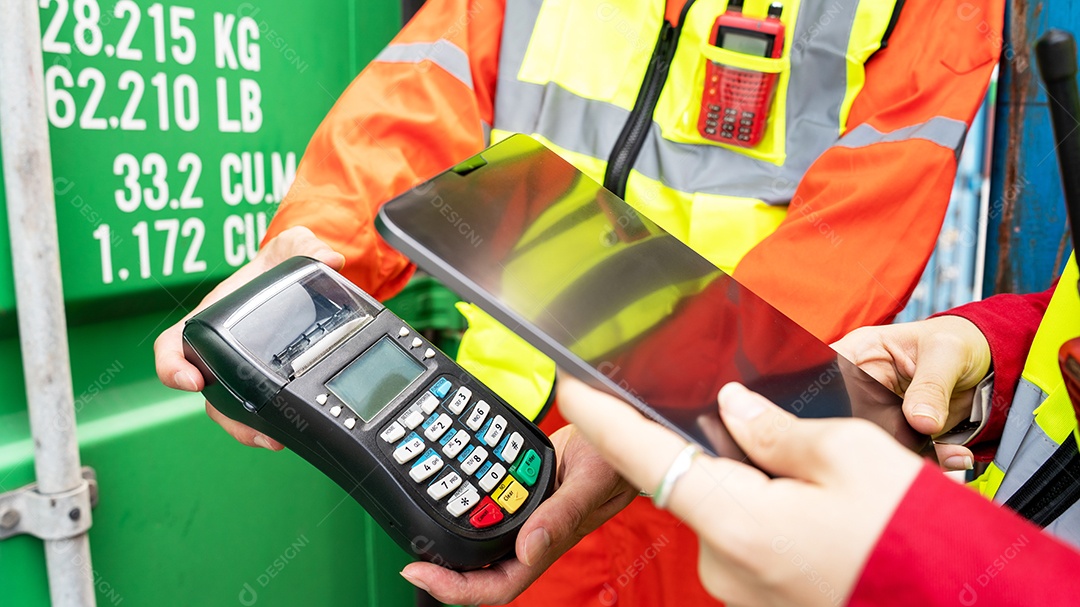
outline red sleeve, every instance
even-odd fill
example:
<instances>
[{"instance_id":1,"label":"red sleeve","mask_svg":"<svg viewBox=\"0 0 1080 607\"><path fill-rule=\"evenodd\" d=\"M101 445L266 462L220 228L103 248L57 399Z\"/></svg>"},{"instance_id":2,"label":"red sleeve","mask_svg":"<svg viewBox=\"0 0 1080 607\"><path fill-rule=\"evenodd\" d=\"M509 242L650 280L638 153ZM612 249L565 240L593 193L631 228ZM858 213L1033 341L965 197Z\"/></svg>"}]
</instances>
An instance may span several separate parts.
<instances>
[{"instance_id":1,"label":"red sleeve","mask_svg":"<svg viewBox=\"0 0 1080 607\"><path fill-rule=\"evenodd\" d=\"M372 221L381 204L485 147L484 125L491 125L504 6L503 0L447 0L427 3L390 44L347 88L318 128L304 154L295 181L269 227L267 240L289 227L303 224L347 258L343 274L378 299L387 299L404 287L414 268L407 259L380 239Z\"/></svg>"},{"instance_id":2,"label":"red sleeve","mask_svg":"<svg viewBox=\"0 0 1080 607\"><path fill-rule=\"evenodd\" d=\"M1014 607L1018 605L1037 605L1041 607L1076 606L1080 601L1080 554L1011 512L994 505L971 490L948 479L928 464L912 484L873 550L849 601L849 607L971 606L986 607Z\"/></svg>"},{"instance_id":3,"label":"red sleeve","mask_svg":"<svg viewBox=\"0 0 1080 607\"><path fill-rule=\"evenodd\" d=\"M904 307L932 252L948 203L957 167L954 149L934 141L934 125L970 123L981 103L999 53L1005 0L910 0L906 2L887 48L878 52L867 64L866 83L855 102L847 122L849 133L861 124L893 137L860 147L833 146L816 161L799 185L780 228L749 252L738 264L733 276L828 344L857 327L887 322Z\"/></svg>"},{"instance_id":4,"label":"red sleeve","mask_svg":"<svg viewBox=\"0 0 1080 607\"><path fill-rule=\"evenodd\" d=\"M1053 287L1045 292L1025 295L1003 294L952 309L942 314L959 316L973 322L987 339L990 347L994 376L990 410L988 420L983 428L969 445L979 461L991 461L1005 426L1006 419L1030 348L1054 291Z\"/></svg>"}]
</instances>

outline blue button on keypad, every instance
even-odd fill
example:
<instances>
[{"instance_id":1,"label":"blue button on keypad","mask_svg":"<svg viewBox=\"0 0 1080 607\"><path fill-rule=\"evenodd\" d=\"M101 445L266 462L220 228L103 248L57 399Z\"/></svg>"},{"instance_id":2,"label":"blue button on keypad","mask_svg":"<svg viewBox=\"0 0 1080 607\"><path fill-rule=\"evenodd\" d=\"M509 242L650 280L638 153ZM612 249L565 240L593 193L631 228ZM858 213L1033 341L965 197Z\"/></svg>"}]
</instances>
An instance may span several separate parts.
<instances>
[{"instance_id":1,"label":"blue button on keypad","mask_svg":"<svg viewBox=\"0 0 1080 607\"><path fill-rule=\"evenodd\" d=\"M441 378L430 388L430 392L440 399L444 398L448 393L452 386L451 382L445 378Z\"/></svg>"}]
</instances>

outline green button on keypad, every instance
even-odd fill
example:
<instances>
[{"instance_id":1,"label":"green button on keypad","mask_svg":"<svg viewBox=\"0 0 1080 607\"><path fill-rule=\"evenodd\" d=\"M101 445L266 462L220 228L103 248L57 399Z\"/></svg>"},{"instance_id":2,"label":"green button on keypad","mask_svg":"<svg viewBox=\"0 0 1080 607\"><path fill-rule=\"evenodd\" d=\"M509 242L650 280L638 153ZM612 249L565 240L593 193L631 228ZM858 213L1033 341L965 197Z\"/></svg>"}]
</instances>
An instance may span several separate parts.
<instances>
[{"instance_id":1,"label":"green button on keypad","mask_svg":"<svg viewBox=\"0 0 1080 607\"><path fill-rule=\"evenodd\" d=\"M535 483L541 468L542 459L535 451L530 449L510 467L510 474L527 486L531 486Z\"/></svg>"}]
</instances>

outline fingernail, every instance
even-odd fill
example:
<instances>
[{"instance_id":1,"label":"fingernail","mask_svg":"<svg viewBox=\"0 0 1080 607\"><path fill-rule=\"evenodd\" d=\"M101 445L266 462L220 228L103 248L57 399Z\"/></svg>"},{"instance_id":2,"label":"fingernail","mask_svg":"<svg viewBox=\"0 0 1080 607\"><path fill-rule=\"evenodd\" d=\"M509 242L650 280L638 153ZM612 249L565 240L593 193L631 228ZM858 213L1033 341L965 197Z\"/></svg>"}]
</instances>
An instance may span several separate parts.
<instances>
[{"instance_id":1,"label":"fingernail","mask_svg":"<svg viewBox=\"0 0 1080 607\"><path fill-rule=\"evenodd\" d=\"M763 404L750 391L740 384L736 383L729 383L720 390L720 401L725 414L745 420L751 420L765 411Z\"/></svg>"},{"instance_id":2,"label":"fingernail","mask_svg":"<svg viewBox=\"0 0 1080 607\"><path fill-rule=\"evenodd\" d=\"M185 391L196 391L196 384L189 374L183 371L177 371L174 375L173 379L178 388Z\"/></svg>"},{"instance_id":3,"label":"fingernail","mask_svg":"<svg viewBox=\"0 0 1080 607\"><path fill-rule=\"evenodd\" d=\"M400 575L405 579L411 584L420 589L426 592L429 592L429 589L427 585L421 581L411 576L404 571L400 571Z\"/></svg>"},{"instance_id":4,"label":"fingernail","mask_svg":"<svg viewBox=\"0 0 1080 607\"><path fill-rule=\"evenodd\" d=\"M545 529L541 528L533 531L526 538L524 546L523 563L528 566L531 566L538 562L546 552L550 546L551 540L549 534Z\"/></svg>"},{"instance_id":5,"label":"fingernail","mask_svg":"<svg viewBox=\"0 0 1080 607\"><path fill-rule=\"evenodd\" d=\"M256 446L269 450L274 450L266 437L260 434L256 434L253 439Z\"/></svg>"},{"instance_id":6,"label":"fingernail","mask_svg":"<svg viewBox=\"0 0 1080 607\"><path fill-rule=\"evenodd\" d=\"M971 456L961 455L954 455L945 459L943 463L944 467L951 470L969 470L973 469L973 459Z\"/></svg>"},{"instance_id":7,"label":"fingernail","mask_svg":"<svg viewBox=\"0 0 1080 607\"><path fill-rule=\"evenodd\" d=\"M942 420L938 409L927 404L916 404L912 409L912 416L924 417L932 420L939 426L943 424L943 420Z\"/></svg>"}]
</instances>

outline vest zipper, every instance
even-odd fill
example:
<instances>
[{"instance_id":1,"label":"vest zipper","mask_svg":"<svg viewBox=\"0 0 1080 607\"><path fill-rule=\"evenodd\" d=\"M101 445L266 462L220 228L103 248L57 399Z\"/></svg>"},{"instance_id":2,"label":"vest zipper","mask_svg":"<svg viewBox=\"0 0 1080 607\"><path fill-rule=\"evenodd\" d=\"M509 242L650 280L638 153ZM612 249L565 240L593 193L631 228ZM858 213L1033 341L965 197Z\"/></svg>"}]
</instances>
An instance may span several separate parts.
<instances>
[{"instance_id":1,"label":"vest zipper","mask_svg":"<svg viewBox=\"0 0 1080 607\"><path fill-rule=\"evenodd\" d=\"M633 108L616 142L609 158L603 186L621 198L625 198L626 185L629 173L640 152L652 121L652 116L669 72L670 66L687 13L694 0L687 0L680 14L677 26L673 26L665 19L640 91Z\"/></svg>"}]
</instances>

